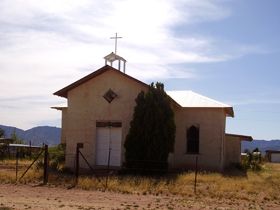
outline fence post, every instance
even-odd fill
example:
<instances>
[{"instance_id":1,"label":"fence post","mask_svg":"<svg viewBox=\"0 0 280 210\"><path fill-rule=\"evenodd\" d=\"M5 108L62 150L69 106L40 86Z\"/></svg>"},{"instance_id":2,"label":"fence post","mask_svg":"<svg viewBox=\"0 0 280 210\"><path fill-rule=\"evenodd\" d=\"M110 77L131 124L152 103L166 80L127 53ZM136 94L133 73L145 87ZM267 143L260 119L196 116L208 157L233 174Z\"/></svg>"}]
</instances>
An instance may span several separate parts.
<instances>
[{"instance_id":1,"label":"fence post","mask_svg":"<svg viewBox=\"0 0 280 210\"><path fill-rule=\"evenodd\" d=\"M31 148L31 141L29 141L29 148L28 153L30 159L31 157L31 153L32 155Z\"/></svg>"},{"instance_id":2,"label":"fence post","mask_svg":"<svg viewBox=\"0 0 280 210\"><path fill-rule=\"evenodd\" d=\"M78 183L79 173L79 156L80 150L79 152L80 148L83 148L83 143L77 143L76 150L76 163L75 176L76 180L75 181L76 185Z\"/></svg>"},{"instance_id":3,"label":"fence post","mask_svg":"<svg viewBox=\"0 0 280 210\"><path fill-rule=\"evenodd\" d=\"M16 183L18 179L18 162L19 156L18 149L16 149Z\"/></svg>"},{"instance_id":4,"label":"fence post","mask_svg":"<svg viewBox=\"0 0 280 210\"><path fill-rule=\"evenodd\" d=\"M197 177L197 172L198 168L197 170L198 160L198 156L196 156L195 170L195 175L194 188L194 192L196 195L196 191Z\"/></svg>"},{"instance_id":5,"label":"fence post","mask_svg":"<svg viewBox=\"0 0 280 210\"><path fill-rule=\"evenodd\" d=\"M48 150L48 145L45 145L44 148L44 172L43 176L44 180L43 179L43 184L47 184L48 180L48 161L49 157Z\"/></svg>"},{"instance_id":6,"label":"fence post","mask_svg":"<svg viewBox=\"0 0 280 210\"><path fill-rule=\"evenodd\" d=\"M110 164L111 152L111 148L109 147L108 161L107 168L107 173L106 180L105 189L107 189L108 180L109 176L110 168Z\"/></svg>"}]
</instances>

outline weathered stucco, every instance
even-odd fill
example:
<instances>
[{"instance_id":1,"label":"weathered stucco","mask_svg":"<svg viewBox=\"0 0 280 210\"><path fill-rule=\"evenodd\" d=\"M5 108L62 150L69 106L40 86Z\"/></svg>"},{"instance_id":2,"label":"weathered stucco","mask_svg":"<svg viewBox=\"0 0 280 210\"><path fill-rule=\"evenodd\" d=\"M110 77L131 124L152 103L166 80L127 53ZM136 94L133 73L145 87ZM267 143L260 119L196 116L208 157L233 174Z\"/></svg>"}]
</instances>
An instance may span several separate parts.
<instances>
[{"instance_id":1,"label":"weathered stucco","mask_svg":"<svg viewBox=\"0 0 280 210\"><path fill-rule=\"evenodd\" d=\"M170 158L171 168L183 168L187 169L195 167L195 163L196 155L198 158L198 168L202 169L213 170L222 170L223 164L223 145L225 129L225 111L221 108L179 108L175 110L176 134L176 139L174 151L173 158ZM187 129L193 125L199 127L199 154L188 154L187 152L186 139Z\"/></svg>"},{"instance_id":2,"label":"weathered stucco","mask_svg":"<svg viewBox=\"0 0 280 210\"><path fill-rule=\"evenodd\" d=\"M61 108L62 114L62 118L61 122L62 126L61 133L61 142L62 144L66 144L66 140L67 126L67 108L63 108L62 110Z\"/></svg>"},{"instance_id":3,"label":"weathered stucco","mask_svg":"<svg viewBox=\"0 0 280 210\"><path fill-rule=\"evenodd\" d=\"M148 86L143 83L138 82L111 68L96 76L68 90L67 93L59 91L63 97L67 96L68 100L68 108L62 109L62 129L61 142L66 144L66 166L70 168L75 168L75 152L77 143L84 143L84 148L80 150L93 167L96 161L96 122L109 121L122 123L122 163L124 160L124 149L123 144L128 133L134 110L135 100L140 91L148 91ZM225 143L225 131L226 113L224 108L184 108L174 102L172 106L174 110L176 127L176 137L174 151L169 157L169 167L172 169L189 169L195 167L195 158L198 157L198 168L208 170L222 170L227 163L231 155L236 155L236 152L230 153L231 143ZM199 127L199 154L187 154L186 140L187 129L193 125ZM102 97L111 88L118 96L110 104ZM81 167L87 167L84 161L81 158ZM241 148L237 148L238 152ZM236 157L240 158L240 154Z\"/></svg>"},{"instance_id":4,"label":"weathered stucco","mask_svg":"<svg viewBox=\"0 0 280 210\"><path fill-rule=\"evenodd\" d=\"M231 164L236 164L241 162L241 141L240 137L233 136L227 135L226 134L225 143L225 167L229 167L233 165Z\"/></svg>"},{"instance_id":5,"label":"weathered stucco","mask_svg":"<svg viewBox=\"0 0 280 210\"><path fill-rule=\"evenodd\" d=\"M96 121L113 121L122 122L122 140L123 144L129 129L129 125L132 118L135 104L135 99L139 92L147 90L147 87L141 84L131 80L121 75L114 70L110 70L82 84L68 92L67 126L65 134L66 138L66 166L71 168L74 166L74 162L76 145L79 142L84 143L84 148L80 150L86 157L90 164L95 165L95 150L96 128ZM110 88L119 96L110 103L109 103L102 97ZM86 165L82 162L82 167ZM122 157L124 153L122 148Z\"/></svg>"}]
</instances>

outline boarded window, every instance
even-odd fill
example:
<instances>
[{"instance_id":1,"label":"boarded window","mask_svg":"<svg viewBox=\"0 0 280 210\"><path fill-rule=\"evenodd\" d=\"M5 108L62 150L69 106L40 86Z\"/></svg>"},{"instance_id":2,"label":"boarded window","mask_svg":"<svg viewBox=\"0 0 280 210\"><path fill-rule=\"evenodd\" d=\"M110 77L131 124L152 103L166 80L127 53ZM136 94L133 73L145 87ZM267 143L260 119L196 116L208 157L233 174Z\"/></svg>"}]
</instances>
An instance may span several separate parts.
<instances>
[{"instance_id":1,"label":"boarded window","mask_svg":"<svg viewBox=\"0 0 280 210\"><path fill-rule=\"evenodd\" d=\"M191 126L191 127L187 129L187 135L186 133L187 142L187 146L186 144L187 148L187 153L192 153L196 154L199 153L199 128L195 126Z\"/></svg>"}]
</instances>

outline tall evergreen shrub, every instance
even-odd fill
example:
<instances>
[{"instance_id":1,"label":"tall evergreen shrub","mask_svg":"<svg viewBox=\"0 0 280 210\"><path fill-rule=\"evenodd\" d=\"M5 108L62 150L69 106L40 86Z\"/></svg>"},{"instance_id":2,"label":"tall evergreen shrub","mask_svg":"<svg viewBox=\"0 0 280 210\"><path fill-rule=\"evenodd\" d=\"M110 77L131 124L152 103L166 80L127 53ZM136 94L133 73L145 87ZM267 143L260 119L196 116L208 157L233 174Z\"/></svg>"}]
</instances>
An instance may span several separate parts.
<instances>
[{"instance_id":1,"label":"tall evergreen shrub","mask_svg":"<svg viewBox=\"0 0 280 210\"><path fill-rule=\"evenodd\" d=\"M125 149L125 158L127 167L140 168L152 168L156 169L161 168L167 168L167 162L169 153L173 152L175 139L175 130L176 130L173 111L171 107L171 100L164 90L164 85L157 82L155 86L152 82L147 93L140 92L136 99L136 106L135 106L133 118L130 124L130 129L124 145Z\"/></svg>"}]
</instances>

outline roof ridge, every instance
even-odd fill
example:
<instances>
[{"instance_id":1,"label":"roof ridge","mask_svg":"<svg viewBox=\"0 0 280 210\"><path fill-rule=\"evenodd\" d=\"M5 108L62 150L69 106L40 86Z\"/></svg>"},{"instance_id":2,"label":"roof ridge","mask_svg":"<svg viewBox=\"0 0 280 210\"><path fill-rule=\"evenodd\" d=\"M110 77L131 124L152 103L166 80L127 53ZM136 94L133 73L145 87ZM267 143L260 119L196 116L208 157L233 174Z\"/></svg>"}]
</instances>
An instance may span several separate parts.
<instances>
[{"instance_id":1,"label":"roof ridge","mask_svg":"<svg viewBox=\"0 0 280 210\"><path fill-rule=\"evenodd\" d=\"M233 107L227 104L216 100L200 94L200 93L195 92L192 90L171 90L170 92L190 92L197 95L198 96L204 99L209 100L218 104L228 107ZM170 91L166 91L168 92Z\"/></svg>"},{"instance_id":2,"label":"roof ridge","mask_svg":"<svg viewBox=\"0 0 280 210\"><path fill-rule=\"evenodd\" d=\"M96 77L101 74L105 73L107 71L114 70L119 74L130 79L135 81L145 86L147 86L149 85L135 78L120 71L111 66L107 65L105 65L97 70L85 76L78 80L63 88L59 90L52 94L59 96L67 98L68 91L77 87L85 82L86 82Z\"/></svg>"},{"instance_id":3,"label":"roof ridge","mask_svg":"<svg viewBox=\"0 0 280 210\"><path fill-rule=\"evenodd\" d=\"M216 103L230 107L231 107L231 106L222 102L216 100L208 97L195 92L191 91L192 92L195 94L199 95L201 97L212 101Z\"/></svg>"}]
</instances>

